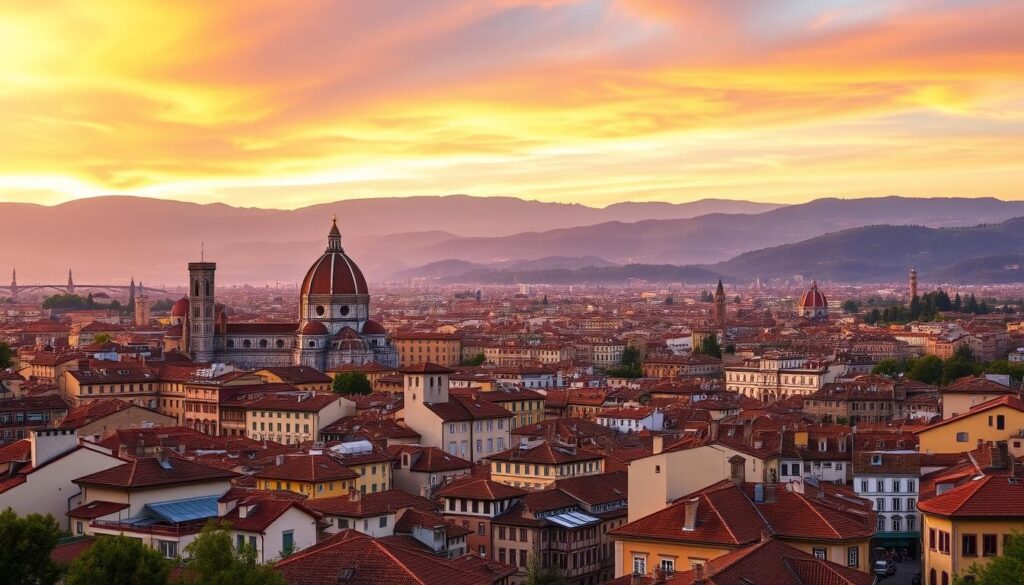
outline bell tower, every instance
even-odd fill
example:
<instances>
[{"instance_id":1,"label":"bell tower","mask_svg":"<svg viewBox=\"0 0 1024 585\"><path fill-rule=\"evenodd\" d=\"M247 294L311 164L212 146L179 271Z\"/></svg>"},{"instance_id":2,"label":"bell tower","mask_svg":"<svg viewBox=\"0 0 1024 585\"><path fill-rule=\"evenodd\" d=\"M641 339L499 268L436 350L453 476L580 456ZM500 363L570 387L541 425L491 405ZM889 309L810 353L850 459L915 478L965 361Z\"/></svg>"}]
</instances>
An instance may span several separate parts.
<instances>
[{"instance_id":1,"label":"bell tower","mask_svg":"<svg viewBox=\"0 0 1024 585\"><path fill-rule=\"evenodd\" d=\"M215 301L214 293L216 264L212 262L190 262L188 266L190 279L189 300L189 316L188 320L189 332L187 349L195 362L212 362L214 357L214 323Z\"/></svg>"},{"instance_id":2,"label":"bell tower","mask_svg":"<svg viewBox=\"0 0 1024 585\"><path fill-rule=\"evenodd\" d=\"M719 279L717 289L714 296L715 314L716 326L724 332L726 321L726 312L724 288L721 279Z\"/></svg>"}]
</instances>

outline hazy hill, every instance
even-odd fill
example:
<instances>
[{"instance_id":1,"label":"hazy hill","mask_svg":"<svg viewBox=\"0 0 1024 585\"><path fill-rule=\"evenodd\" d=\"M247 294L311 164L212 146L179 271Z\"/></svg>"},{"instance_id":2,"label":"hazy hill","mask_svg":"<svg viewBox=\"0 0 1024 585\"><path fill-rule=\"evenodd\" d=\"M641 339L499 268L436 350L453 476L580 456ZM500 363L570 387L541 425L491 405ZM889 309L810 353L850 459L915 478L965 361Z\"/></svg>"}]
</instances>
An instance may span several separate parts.
<instances>
[{"instance_id":1,"label":"hazy hill","mask_svg":"<svg viewBox=\"0 0 1024 585\"><path fill-rule=\"evenodd\" d=\"M507 197L477 197L457 195L442 197L416 197L349 200L292 210L238 208L220 204L203 205L155 199L116 196L85 199L51 207L16 203L0 203L0 274L7 275L12 267L17 267L24 282L64 281L69 267L84 281L126 281L131 275L154 283L184 281L184 263L199 256L200 243L204 241L208 257L219 262L221 282L299 281L308 263L321 251L332 213L338 216L346 248L357 258L371 280L388 279L393 271L435 260L440 256L421 255L410 261L405 254L445 240L457 240L464 236L507 235L526 231L589 225L611 220L674 219L691 217L709 212L752 213L775 209L780 205L740 201L706 200L680 204L633 203L597 208L576 204L547 203ZM555 255L556 251L533 256L537 258Z\"/></svg>"},{"instance_id":2,"label":"hazy hill","mask_svg":"<svg viewBox=\"0 0 1024 585\"><path fill-rule=\"evenodd\" d=\"M633 279L655 282L683 282L691 284L708 284L716 282L721 275L704 267L690 266L631 264L623 266L586 267L575 269L546 269L522 271L483 269L472 270L463 274L442 278L442 282L452 284L515 284L520 283L564 285L573 284L595 284L610 285L621 284Z\"/></svg>"},{"instance_id":3,"label":"hazy hill","mask_svg":"<svg viewBox=\"0 0 1024 585\"><path fill-rule=\"evenodd\" d=\"M220 283L299 282L312 259L322 252L331 214L337 213L345 247L373 282L388 280L410 269L443 259L469 262L473 268L527 271L544 268L573 270L603 262L613 264L707 264L726 260L752 250L793 243L844 229L882 223L911 223L933 227L972 225L1024 216L1024 203L985 199L909 199L894 197L849 200L825 199L786 207L738 202L705 200L687 204L623 203L600 209L580 205L545 203L515 199L453 196L352 200L289 211L241 208L126 197L87 199L53 207L0 202L0 279L17 266L21 283L64 282L68 268L74 269L77 281L126 282L130 275L154 285L182 283L187 261L198 258L202 241L207 258L218 262ZM562 263L515 266L520 261L539 262L553 257L594 259L585 264ZM987 254L1011 252L996 248ZM715 212L688 218L688 214ZM453 276L452 270L437 274Z\"/></svg>"},{"instance_id":4,"label":"hazy hill","mask_svg":"<svg viewBox=\"0 0 1024 585\"><path fill-rule=\"evenodd\" d=\"M981 269L973 271L971 264L979 258L999 255L1024 253L1024 216L1000 223L964 228L931 228L919 226L872 226L841 231L795 243L745 253L708 268L738 277L755 278L789 277L796 274L823 279L853 282L904 278L909 268L916 268L925 280L959 280L972 274L979 279L983 273ZM1005 260L991 260L986 267L1018 263Z\"/></svg>"}]
</instances>

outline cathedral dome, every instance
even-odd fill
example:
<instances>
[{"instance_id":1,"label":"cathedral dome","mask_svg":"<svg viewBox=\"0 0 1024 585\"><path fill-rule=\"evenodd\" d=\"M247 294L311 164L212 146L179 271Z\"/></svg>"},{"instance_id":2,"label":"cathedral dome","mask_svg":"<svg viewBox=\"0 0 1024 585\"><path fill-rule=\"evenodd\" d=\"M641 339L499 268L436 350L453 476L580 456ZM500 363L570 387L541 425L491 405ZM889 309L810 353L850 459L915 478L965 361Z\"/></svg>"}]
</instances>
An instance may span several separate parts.
<instances>
[{"instance_id":1,"label":"cathedral dome","mask_svg":"<svg viewBox=\"0 0 1024 585\"><path fill-rule=\"evenodd\" d=\"M187 317L189 312L190 302L186 296L177 301L172 305L171 312L171 317Z\"/></svg>"},{"instance_id":2,"label":"cathedral dome","mask_svg":"<svg viewBox=\"0 0 1024 585\"><path fill-rule=\"evenodd\" d=\"M815 280L812 284L811 288L803 294L798 304L798 308L802 310L809 310L827 308L827 298L819 291Z\"/></svg>"},{"instance_id":3,"label":"cathedral dome","mask_svg":"<svg viewBox=\"0 0 1024 585\"><path fill-rule=\"evenodd\" d=\"M328 335L329 333L328 329L323 323L316 321L310 321L301 329L300 334L313 336Z\"/></svg>"},{"instance_id":4,"label":"cathedral dome","mask_svg":"<svg viewBox=\"0 0 1024 585\"><path fill-rule=\"evenodd\" d=\"M373 320L367 320L364 324L362 330L363 334L370 335L385 335L387 332L383 325L377 321Z\"/></svg>"},{"instance_id":5,"label":"cathedral dome","mask_svg":"<svg viewBox=\"0 0 1024 585\"><path fill-rule=\"evenodd\" d=\"M365 279L359 267L347 256L341 245L341 236L335 221L328 235L328 246L324 254L315 261L308 271L301 285L300 294L305 295L367 295L368 291Z\"/></svg>"}]
</instances>

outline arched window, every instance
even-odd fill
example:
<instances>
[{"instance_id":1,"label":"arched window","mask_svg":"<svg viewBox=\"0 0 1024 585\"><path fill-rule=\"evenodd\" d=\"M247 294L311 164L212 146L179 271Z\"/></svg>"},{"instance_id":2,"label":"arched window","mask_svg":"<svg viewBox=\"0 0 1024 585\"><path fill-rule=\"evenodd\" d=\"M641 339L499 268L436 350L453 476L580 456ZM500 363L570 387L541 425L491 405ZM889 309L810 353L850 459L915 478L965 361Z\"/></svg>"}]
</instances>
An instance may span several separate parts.
<instances>
[{"instance_id":1,"label":"arched window","mask_svg":"<svg viewBox=\"0 0 1024 585\"><path fill-rule=\"evenodd\" d=\"M193 296L198 297L200 292L200 284L198 278L194 283L194 292Z\"/></svg>"},{"instance_id":2,"label":"arched window","mask_svg":"<svg viewBox=\"0 0 1024 585\"><path fill-rule=\"evenodd\" d=\"M938 585L937 580L937 573L935 569L931 569L929 575L929 585Z\"/></svg>"},{"instance_id":3,"label":"arched window","mask_svg":"<svg viewBox=\"0 0 1024 585\"><path fill-rule=\"evenodd\" d=\"M944 585L949 585L949 576L947 572L943 570L941 578L941 584Z\"/></svg>"},{"instance_id":4,"label":"arched window","mask_svg":"<svg viewBox=\"0 0 1024 585\"><path fill-rule=\"evenodd\" d=\"M902 516L892 516L892 527L894 532L898 532L902 530Z\"/></svg>"},{"instance_id":5,"label":"arched window","mask_svg":"<svg viewBox=\"0 0 1024 585\"><path fill-rule=\"evenodd\" d=\"M209 280L207 280L209 279L205 280L205 292L206 296L211 296L211 284Z\"/></svg>"}]
</instances>

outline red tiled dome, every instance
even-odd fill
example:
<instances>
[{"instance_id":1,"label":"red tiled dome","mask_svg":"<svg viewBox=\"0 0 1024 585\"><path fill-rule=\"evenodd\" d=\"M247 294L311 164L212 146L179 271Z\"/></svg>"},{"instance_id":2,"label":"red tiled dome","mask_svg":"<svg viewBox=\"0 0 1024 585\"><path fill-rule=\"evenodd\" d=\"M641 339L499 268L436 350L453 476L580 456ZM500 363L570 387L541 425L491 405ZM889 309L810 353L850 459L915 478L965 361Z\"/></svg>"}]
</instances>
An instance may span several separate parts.
<instances>
[{"instance_id":1,"label":"red tiled dome","mask_svg":"<svg viewBox=\"0 0 1024 585\"><path fill-rule=\"evenodd\" d=\"M811 288L803 294L799 302L798 307L802 309L827 308L827 301L825 296L819 291L815 282L813 282Z\"/></svg>"},{"instance_id":2,"label":"red tiled dome","mask_svg":"<svg viewBox=\"0 0 1024 585\"><path fill-rule=\"evenodd\" d=\"M387 332L383 325L378 322L374 320L367 320L364 324L362 330L363 333L369 335L385 335Z\"/></svg>"},{"instance_id":3,"label":"red tiled dome","mask_svg":"<svg viewBox=\"0 0 1024 585\"><path fill-rule=\"evenodd\" d=\"M171 317L187 317L190 306L190 301L186 296L177 301L172 305L171 312Z\"/></svg>"},{"instance_id":4,"label":"red tiled dome","mask_svg":"<svg viewBox=\"0 0 1024 585\"><path fill-rule=\"evenodd\" d=\"M301 295L369 294L365 279L360 269L345 253L341 246L341 237L336 222L329 233L327 250L311 267L304 278L300 291Z\"/></svg>"},{"instance_id":5,"label":"red tiled dome","mask_svg":"<svg viewBox=\"0 0 1024 585\"><path fill-rule=\"evenodd\" d=\"M327 335L329 332L327 328L323 323L316 321L310 321L301 329L300 334L303 335Z\"/></svg>"}]
</instances>

